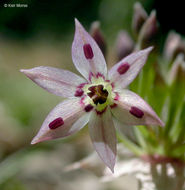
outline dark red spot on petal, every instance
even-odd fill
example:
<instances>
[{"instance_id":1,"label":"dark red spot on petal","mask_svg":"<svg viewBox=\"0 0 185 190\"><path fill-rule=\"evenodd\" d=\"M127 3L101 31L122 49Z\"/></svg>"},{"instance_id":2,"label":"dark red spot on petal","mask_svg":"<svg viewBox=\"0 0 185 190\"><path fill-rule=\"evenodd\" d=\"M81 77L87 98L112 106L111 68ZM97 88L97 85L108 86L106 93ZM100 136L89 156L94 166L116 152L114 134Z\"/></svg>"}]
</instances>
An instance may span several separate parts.
<instances>
[{"instance_id":1,"label":"dark red spot on petal","mask_svg":"<svg viewBox=\"0 0 185 190\"><path fill-rule=\"evenodd\" d=\"M116 95L114 99L114 100L118 101L119 99L119 95L116 91L115 93Z\"/></svg>"},{"instance_id":2,"label":"dark red spot on petal","mask_svg":"<svg viewBox=\"0 0 185 190\"><path fill-rule=\"evenodd\" d=\"M94 107L90 104L86 105L88 106L84 106L86 107L84 108L86 112L90 112L93 108Z\"/></svg>"},{"instance_id":3,"label":"dark red spot on petal","mask_svg":"<svg viewBox=\"0 0 185 190\"><path fill-rule=\"evenodd\" d=\"M57 128L63 125L64 123L63 119L60 117L58 118L57 118L51 122L49 124L49 128L52 130Z\"/></svg>"},{"instance_id":4,"label":"dark red spot on petal","mask_svg":"<svg viewBox=\"0 0 185 190\"><path fill-rule=\"evenodd\" d=\"M75 95L77 97L81 97L83 95L84 91L80 88L76 90Z\"/></svg>"},{"instance_id":5,"label":"dark red spot on petal","mask_svg":"<svg viewBox=\"0 0 185 190\"><path fill-rule=\"evenodd\" d=\"M142 118L144 116L144 112L138 108L134 106L132 107L131 108L129 112L133 115L138 118Z\"/></svg>"},{"instance_id":6,"label":"dark red spot on petal","mask_svg":"<svg viewBox=\"0 0 185 190\"><path fill-rule=\"evenodd\" d=\"M127 63L124 63L120 65L117 70L120 75L125 74L128 70L130 67L131 66Z\"/></svg>"},{"instance_id":7,"label":"dark red spot on petal","mask_svg":"<svg viewBox=\"0 0 185 190\"><path fill-rule=\"evenodd\" d=\"M84 101L85 97L82 97L80 101L80 105L84 106L82 105L84 105Z\"/></svg>"},{"instance_id":8,"label":"dark red spot on petal","mask_svg":"<svg viewBox=\"0 0 185 190\"><path fill-rule=\"evenodd\" d=\"M101 111L96 110L97 115L101 115L102 114L106 111L107 107L106 107Z\"/></svg>"},{"instance_id":9,"label":"dark red spot on petal","mask_svg":"<svg viewBox=\"0 0 185 190\"><path fill-rule=\"evenodd\" d=\"M78 87L78 88L82 88L87 84L89 83L81 83Z\"/></svg>"},{"instance_id":10,"label":"dark red spot on petal","mask_svg":"<svg viewBox=\"0 0 185 190\"><path fill-rule=\"evenodd\" d=\"M98 72L96 75L96 78L103 77L101 78L105 79L104 75Z\"/></svg>"},{"instance_id":11,"label":"dark red spot on petal","mask_svg":"<svg viewBox=\"0 0 185 190\"><path fill-rule=\"evenodd\" d=\"M85 59L92 59L94 55L93 52L92 48L90 44L85 44L83 47L85 57L87 58Z\"/></svg>"},{"instance_id":12,"label":"dark red spot on petal","mask_svg":"<svg viewBox=\"0 0 185 190\"><path fill-rule=\"evenodd\" d=\"M113 103L115 104L110 105L111 109L115 108L117 105L118 104Z\"/></svg>"},{"instance_id":13,"label":"dark red spot on petal","mask_svg":"<svg viewBox=\"0 0 185 190\"><path fill-rule=\"evenodd\" d=\"M89 80L90 82L93 76L94 78L94 75L91 71L89 74Z\"/></svg>"}]
</instances>

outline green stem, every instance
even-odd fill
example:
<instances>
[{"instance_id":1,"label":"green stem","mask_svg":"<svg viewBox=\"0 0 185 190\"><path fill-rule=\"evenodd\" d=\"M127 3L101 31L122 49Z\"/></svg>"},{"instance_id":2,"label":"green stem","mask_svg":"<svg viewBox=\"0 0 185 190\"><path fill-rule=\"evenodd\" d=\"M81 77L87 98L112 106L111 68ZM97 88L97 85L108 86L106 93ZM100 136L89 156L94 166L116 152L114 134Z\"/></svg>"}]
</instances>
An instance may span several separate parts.
<instances>
[{"instance_id":1,"label":"green stem","mask_svg":"<svg viewBox=\"0 0 185 190\"><path fill-rule=\"evenodd\" d=\"M122 143L129 149L138 156L145 154L144 153L144 151L138 146L132 142L124 135L122 134L121 136L118 132L117 134L118 140Z\"/></svg>"}]
</instances>

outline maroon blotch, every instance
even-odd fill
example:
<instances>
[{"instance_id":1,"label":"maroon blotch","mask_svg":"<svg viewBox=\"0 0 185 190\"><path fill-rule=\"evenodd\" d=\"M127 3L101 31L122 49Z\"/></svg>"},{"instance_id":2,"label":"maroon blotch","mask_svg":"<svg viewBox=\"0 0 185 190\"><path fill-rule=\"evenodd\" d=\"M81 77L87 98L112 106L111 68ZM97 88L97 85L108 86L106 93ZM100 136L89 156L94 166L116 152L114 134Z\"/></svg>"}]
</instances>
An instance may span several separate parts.
<instances>
[{"instance_id":1,"label":"maroon blotch","mask_svg":"<svg viewBox=\"0 0 185 190\"><path fill-rule=\"evenodd\" d=\"M84 105L84 101L85 97L83 96L80 101L80 105L84 106L82 105Z\"/></svg>"},{"instance_id":2,"label":"maroon blotch","mask_svg":"<svg viewBox=\"0 0 185 190\"><path fill-rule=\"evenodd\" d=\"M112 88L116 87L115 86L113 82L111 84Z\"/></svg>"},{"instance_id":3,"label":"maroon blotch","mask_svg":"<svg viewBox=\"0 0 185 190\"><path fill-rule=\"evenodd\" d=\"M130 67L130 66L127 62L122 64L118 67L118 69L117 70L120 75L121 75L126 73Z\"/></svg>"},{"instance_id":4,"label":"maroon blotch","mask_svg":"<svg viewBox=\"0 0 185 190\"><path fill-rule=\"evenodd\" d=\"M115 104L110 105L111 109L115 108L117 105L118 104L113 103Z\"/></svg>"},{"instance_id":5,"label":"maroon blotch","mask_svg":"<svg viewBox=\"0 0 185 190\"><path fill-rule=\"evenodd\" d=\"M91 71L89 74L89 80L90 82L93 76L94 78L94 75Z\"/></svg>"},{"instance_id":6,"label":"maroon blotch","mask_svg":"<svg viewBox=\"0 0 185 190\"><path fill-rule=\"evenodd\" d=\"M93 52L92 48L90 44L84 44L83 48L85 57L87 58L85 59L92 59L94 55Z\"/></svg>"},{"instance_id":7,"label":"maroon blotch","mask_svg":"<svg viewBox=\"0 0 185 190\"><path fill-rule=\"evenodd\" d=\"M88 106L84 106L86 107L84 108L86 112L90 112L93 108L94 107L90 104L86 105Z\"/></svg>"},{"instance_id":8,"label":"maroon blotch","mask_svg":"<svg viewBox=\"0 0 185 190\"><path fill-rule=\"evenodd\" d=\"M106 111L107 107L106 107L101 111L96 110L97 115L101 115L102 114Z\"/></svg>"},{"instance_id":9,"label":"maroon blotch","mask_svg":"<svg viewBox=\"0 0 185 190\"><path fill-rule=\"evenodd\" d=\"M114 99L114 100L118 101L119 99L119 95L116 91L115 93L116 95Z\"/></svg>"},{"instance_id":10,"label":"maroon blotch","mask_svg":"<svg viewBox=\"0 0 185 190\"><path fill-rule=\"evenodd\" d=\"M96 75L96 78L103 77L101 78L105 79L104 75L98 72Z\"/></svg>"},{"instance_id":11,"label":"maroon blotch","mask_svg":"<svg viewBox=\"0 0 185 190\"><path fill-rule=\"evenodd\" d=\"M49 124L49 128L52 130L57 128L63 125L64 123L63 119L60 117L58 118L57 118L51 122Z\"/></svg>"},{"instance_id":12,"label":"maroon blotch","mask_svg":"<svg viewBox=\"0 0 185 190\"><path fill-rule=\"evenodd\" d=\"M129 112L133 115L138 118L142 118L144 116L144 112L138 108L134 106L132 107L131 108Z\"/></svg>"},{"instance_id":13,"label":"maroon blotch","mask_svg":"<svg viewBox=\"0 0 185 190\"><path fill-rule=\"evenodd\" d=\"M89 83L82 83L76 88L82 88L87 84Z\"/></svg>"},{"instance_id":14,"label":"maroon blotch","mask_svg":"<svg viewBox=\"0 0 185 190\"><path fill-rule=\"evenodd\" d=\"M83 95L84 91L83 90L79 88L79 89L76 90L75 95L77 97L81 97Z\"/></svg>"}]
</instances>

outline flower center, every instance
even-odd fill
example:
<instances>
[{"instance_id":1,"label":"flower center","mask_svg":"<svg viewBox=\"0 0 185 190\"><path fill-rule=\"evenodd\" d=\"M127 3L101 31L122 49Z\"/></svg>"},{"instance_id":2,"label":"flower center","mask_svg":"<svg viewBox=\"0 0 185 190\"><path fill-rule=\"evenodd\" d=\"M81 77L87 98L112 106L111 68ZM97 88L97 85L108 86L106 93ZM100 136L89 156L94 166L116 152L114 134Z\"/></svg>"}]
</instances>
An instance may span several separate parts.
<instances>
[{"instance_id":1,"label":"flower center","mask_svg":"<svg viewBox=\"0 0 185 190\"><path fill-rule=\"evenodd\" d=\"M113 91L110 81L106 81L103 77L99 76L100 77L92 77L91 79L91 83L89 84L85 84L83 88L82 89L84 93L84 95L81 100L86 106L85 111L88 112L88 111L93 109L93 108L99 113L104 111L107 107L108 106L110 106L114 104L114 101L113 101L116 95Z\"/></svg>"},{"instance_id":2,"label":"flower center","mask_svg":"<svg viewBox=\"0 0 185 190\"><path fill-rule=\"evenodd\" d=\"M104 86L100 84L101 85L92 86L87 89L91 92L88 92L87 95L93 100L94 104L98 105L99 104L104 104L107 100L108 94L109 94L107 90L103 88L105 87Z\"/></svg>"}]
</instances>

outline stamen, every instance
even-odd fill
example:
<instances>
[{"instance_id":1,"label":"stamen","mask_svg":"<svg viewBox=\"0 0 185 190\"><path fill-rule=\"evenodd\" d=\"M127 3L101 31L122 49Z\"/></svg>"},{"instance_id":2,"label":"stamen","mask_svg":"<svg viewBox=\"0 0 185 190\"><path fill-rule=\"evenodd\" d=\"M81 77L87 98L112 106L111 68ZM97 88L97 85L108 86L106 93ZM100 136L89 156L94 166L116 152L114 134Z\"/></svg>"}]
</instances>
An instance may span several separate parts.
<instances>
[{"instance_id":1,"label":"stamen","mask_svg":"<svg viewBox=\"0 0 185 190\"><path fill-rule=\"evenodd\" d=\"M96 95L93 99L93 101L97 106L98 102L100 104L104 104L106 102L107 98L108 97L102 97L104 96L101 97Z\"/></svg>"},{"instance_id":2,"label":"stamen","mask_svg":"<svg viewBox=\"0 0 185 190\"><path fill-rule=\"evenodd\" d=\"M79 88L79 89L76 90L75 95L77 97L81 97L83 95L84 91L83 90Z\"/></svg>"},{"instance_id":3,"label":"stamen","mask_svg":"<svg viewBox=\"0 0 185 190\"><path fill-rule=\"evenodd\" d=\"M95 93L96 87L97 86L92 86L88 88L88 90Z\"/></svg>"},{"instance_id":4,"label":"stamen","mask_svg":"<svg viewBox=\"0 0 185 190\"><path fill-rule=\"evenodd\" d=\"M90 104L89 104L84 108L86 112L90 112L93 108L94 107Z\"/></svg>"},{"instance_id":5,"label":"stamen","mask_svg":"<svg viewBox=\"0 0 185 190\"><path fill-rule=\"evenodd\" d=\"M51 122L49 124L49 128L52 130L57 128L63 125L64 123L63 119L60 117L58 118L57 118Z\"/></svg>"},{"instance_id":6,"label":"stamen","mask_svg":"<svg viewBox=\"0 0 185 190\"><path fill-rule=\"evenodd\" d=\"M85 44L83 47L85 57L87 58L85 59L92 59L94 55L93 52L92 48L90 44Z\"/></svg>"},{"instance_id":7,"label":"stamen","mask_svg":"<svg viewBox=\"0 0 185 190\"><path fill-rule=\"evenodd\" d=\"M102 85L98 85L96 86L92 86L87 89L91 92L87 93L87 94L91 99L92 97L92 99L95 105L96 103L96 106L99 102L99 104L103 104L106 102L108 95L108 91L106 89L102 89L105 87Z\"/></svg>"},{"instance_id":8,"label":"stamen","mask_svg":"<svg viewBox=\"0 0 185 190\"><path fill-rule=\"evenodd\" d=\"M120 75L121 75L126 73L130 67L130 66L127 62L122 64L118 67L118 69L117 70Z\"/></svg>"},{"instance_id":9,"label":"stamen","mask_svg":"<svg viewBox=\"0 0 185 190\"><path fill-rule=\"evenodd\" d=\"M138 118L142 118L144 116L144 112L138 108L134 106L132 107L131 108L129 112L133 115Z\"/></svg>"}]
</instances>

